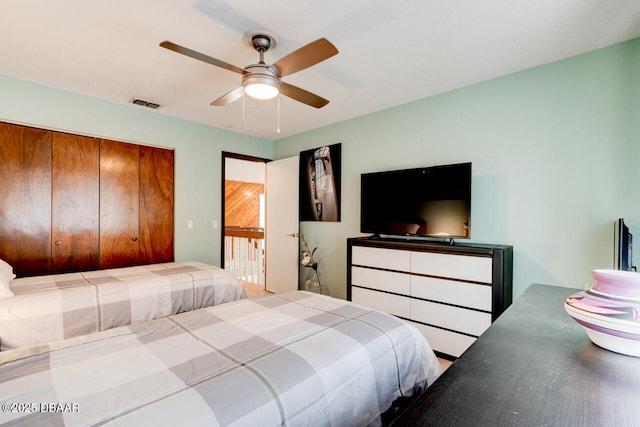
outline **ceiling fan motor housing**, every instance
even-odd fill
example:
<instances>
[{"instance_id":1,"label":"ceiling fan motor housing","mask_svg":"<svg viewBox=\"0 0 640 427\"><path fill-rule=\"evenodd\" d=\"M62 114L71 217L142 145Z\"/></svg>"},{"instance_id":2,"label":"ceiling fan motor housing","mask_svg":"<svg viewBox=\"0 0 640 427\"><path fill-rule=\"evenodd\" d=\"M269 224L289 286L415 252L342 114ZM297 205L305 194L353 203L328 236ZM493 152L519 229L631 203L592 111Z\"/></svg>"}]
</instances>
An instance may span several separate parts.
<instances>
[{"instance_id":1,"label":"ceiling fan motor housing","mask_svg":"<svg viewBox=\"0 0 640 427\"><path fill-rule=\"evenodd\" d=\"M266 64L255 64L245 67L246 72L243 76L242 80L242 84L249 95L261 99L269 99L275 97L278 93L280 89L280 80L276 73L269 68ZM254 86L269 90L266 95L261 96L251 92L251 89L248 89L249 86L256 87Z\"/></svg>"}]
</instances>

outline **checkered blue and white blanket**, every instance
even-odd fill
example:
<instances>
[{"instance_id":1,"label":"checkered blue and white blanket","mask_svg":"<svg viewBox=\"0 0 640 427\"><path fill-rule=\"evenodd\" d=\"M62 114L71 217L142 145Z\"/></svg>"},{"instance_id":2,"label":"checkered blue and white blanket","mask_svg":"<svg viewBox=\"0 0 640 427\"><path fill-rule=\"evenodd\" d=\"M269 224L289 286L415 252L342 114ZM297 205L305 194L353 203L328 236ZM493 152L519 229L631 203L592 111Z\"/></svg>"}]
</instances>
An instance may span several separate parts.
<instances>
[{"instance_id":1,"label":"checkered blue and white blanket","mask_svg":"<svg viewBox=\"0 0 640 427\"><path fill-rule=\"evenodd\" d=\"M414 327L399 319L346 301L302 291L241 300L40 346L0 352L0 422L22 422L35 425L204 426L360 426L380 424L380 412L387 410L395 399L431 384L441 372L440 365L425 339Z\"/></svg>"},{"instance_id":2,"label":"checkered blue and white blanket","mask_svg":"<svg viewBox=\"0 0 640 427\"><path fill-rule=\"evenodd\" d=\"M237 280L228 272L218 267L198 262L173 262L122 268L14 279L9 286L16 296L8 298L0 298L0 348L4 350L73 337L133 323L245 298L246 294Z\"/></svg>"}]
</instances>

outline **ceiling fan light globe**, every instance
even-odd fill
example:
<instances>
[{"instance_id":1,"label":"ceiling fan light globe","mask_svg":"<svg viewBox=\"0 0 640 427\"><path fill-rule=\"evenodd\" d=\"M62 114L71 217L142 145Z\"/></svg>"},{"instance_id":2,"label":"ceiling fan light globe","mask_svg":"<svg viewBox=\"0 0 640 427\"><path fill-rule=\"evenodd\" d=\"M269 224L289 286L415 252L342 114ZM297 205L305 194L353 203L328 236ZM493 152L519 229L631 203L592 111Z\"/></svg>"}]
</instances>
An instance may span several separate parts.
<instances>
[{"instance_id":1,"label":"ceiling fan light globe","mask_svg":"<svg viewBox=\"0 0 640 427\"><path fill-rule=\"evenodd\" d=\"M245 86L245 93L250 96L256 99L263 100L267 100L275 98L279 93L279 89L270 84L266 83L252 83Z\"/></svg>"}]
</instances>

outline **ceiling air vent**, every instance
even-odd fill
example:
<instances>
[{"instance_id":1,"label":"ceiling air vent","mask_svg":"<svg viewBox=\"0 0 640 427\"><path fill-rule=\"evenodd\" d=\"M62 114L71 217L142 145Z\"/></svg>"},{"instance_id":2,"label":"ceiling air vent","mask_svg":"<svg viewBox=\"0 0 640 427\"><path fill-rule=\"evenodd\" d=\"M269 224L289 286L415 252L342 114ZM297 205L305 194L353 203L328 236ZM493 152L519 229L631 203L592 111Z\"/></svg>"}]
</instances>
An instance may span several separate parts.
<instances>
[{"instance_id":1,"label":"ceiling air vent","mask_svg":"<svg viewBox=\"0 0 640 427\"><path fill-rule=\"evenodd\" d=\"M146 101L139 99L135 99L135 98L130 101L134 104L150 108L155 109L156 109L160 106L159 104Z\"/></svg>"}]
</instances>

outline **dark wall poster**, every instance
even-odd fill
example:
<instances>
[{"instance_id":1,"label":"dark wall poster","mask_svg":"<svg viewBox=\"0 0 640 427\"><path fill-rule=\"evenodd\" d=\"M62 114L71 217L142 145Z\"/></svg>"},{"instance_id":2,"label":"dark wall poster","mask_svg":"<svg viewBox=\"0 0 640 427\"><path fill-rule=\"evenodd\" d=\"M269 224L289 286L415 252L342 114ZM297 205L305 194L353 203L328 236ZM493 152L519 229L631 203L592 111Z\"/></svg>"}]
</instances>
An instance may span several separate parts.
<instances>
[{"instance_id":1,"label":"dark wall poster","mask_svg":"<svg viewBox=\"0 0 640 427\"><path fill-rule=\"evenodd\" d=\"M341 162L341 143L300 152L300 221L340 221L340 184Z\"/></svg>"}]
</instances>

